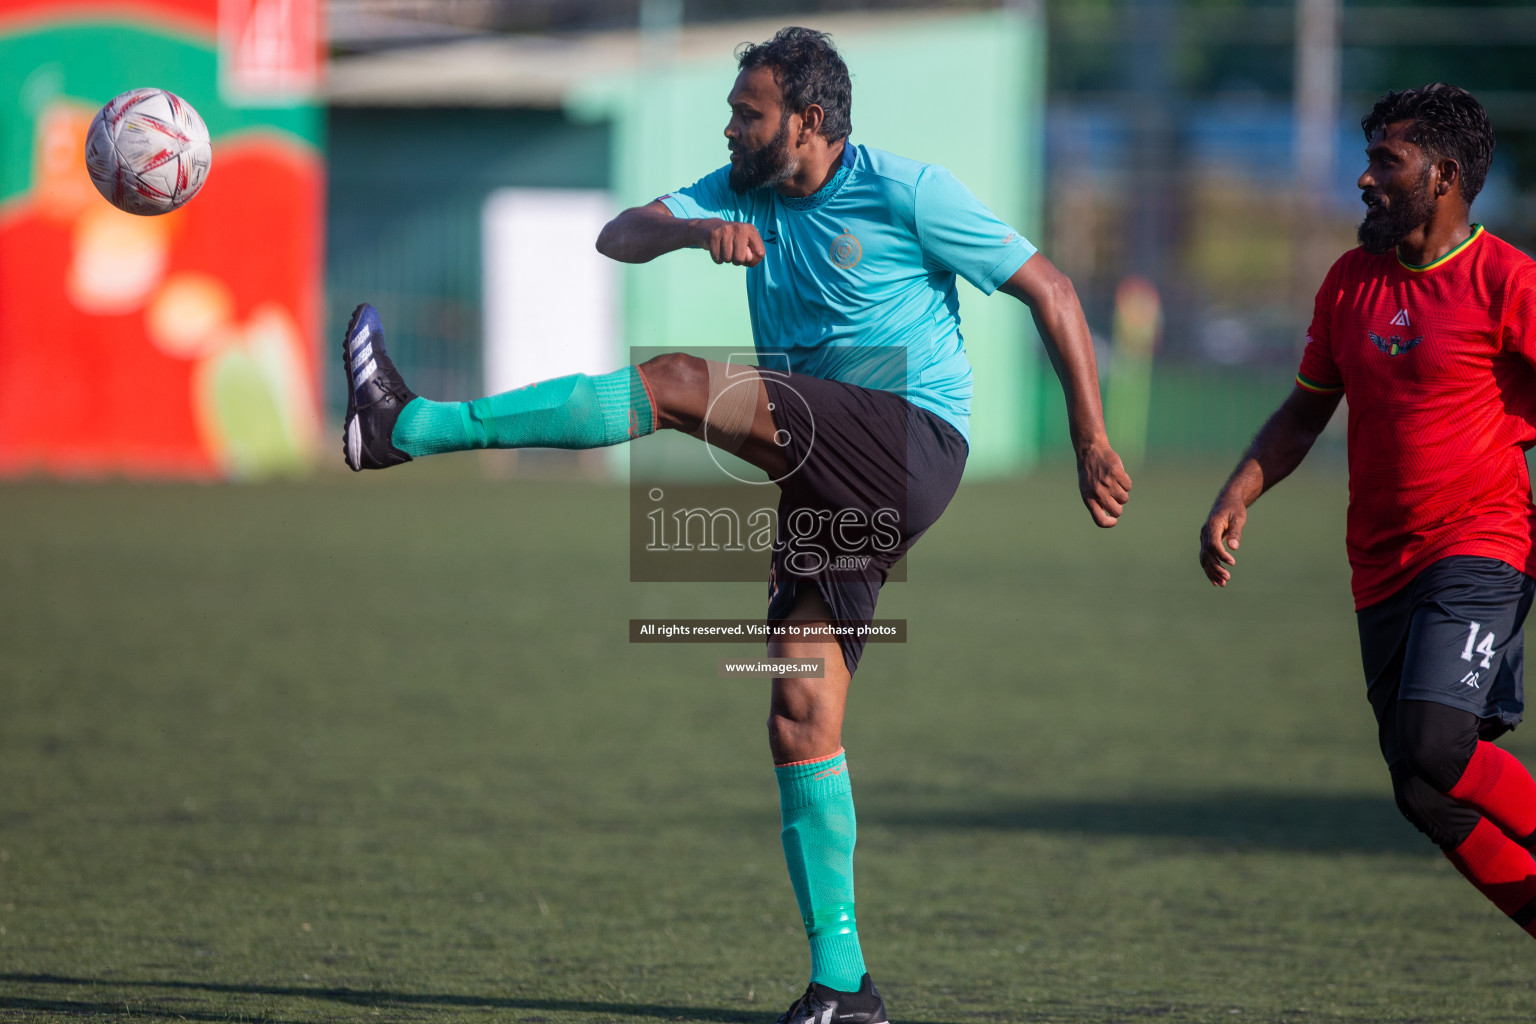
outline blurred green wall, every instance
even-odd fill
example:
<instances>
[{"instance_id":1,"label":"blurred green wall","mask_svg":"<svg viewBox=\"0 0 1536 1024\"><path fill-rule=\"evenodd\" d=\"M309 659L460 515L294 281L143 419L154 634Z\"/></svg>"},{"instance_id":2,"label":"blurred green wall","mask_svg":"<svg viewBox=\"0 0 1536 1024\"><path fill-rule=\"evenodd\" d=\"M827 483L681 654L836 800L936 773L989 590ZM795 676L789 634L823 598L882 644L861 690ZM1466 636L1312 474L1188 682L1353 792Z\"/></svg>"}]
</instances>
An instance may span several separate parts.
<instances>
[{"instance_id":1,"label":"blurred green wall","mask_svg":"<svg viewBox=\"0 0 1536 1024\"><path fill-rule=\"evenodd\" d=\"M1220 464L1236 463L1261 425L1294 388L1295 369L1282 365L1221 366L1210 364L1164 362L1153 365L1146 444L1149 459L1213 459ZM1051 459L1071 459L1063 399L1051 373L1042 376L1039 397L1039 429L1044 457ZM1319 450L1331 447L1337 440L1331 432L1320 443ZM1342 426L1345 412L1341 409L1333 420L1335 427Z\"/></svg>"}]
</instances>

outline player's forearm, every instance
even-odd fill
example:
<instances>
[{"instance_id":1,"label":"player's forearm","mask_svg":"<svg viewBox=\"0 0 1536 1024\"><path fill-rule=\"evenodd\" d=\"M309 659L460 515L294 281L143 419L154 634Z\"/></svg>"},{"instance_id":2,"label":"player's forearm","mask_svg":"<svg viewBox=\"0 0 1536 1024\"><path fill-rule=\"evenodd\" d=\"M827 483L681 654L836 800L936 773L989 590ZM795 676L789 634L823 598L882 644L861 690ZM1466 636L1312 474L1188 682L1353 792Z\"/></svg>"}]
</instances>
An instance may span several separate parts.
<instances>
[{"instance_id":1,"label":"player's forearm","mask_svg":"<svg viewBox=\"0 0 1536 1024\"><path fill-rule=\"evenodd\" d=\"M1108 444L1095 360L1085 327L1082 344L1059 348L1048 345L1048 351L1062 388L1066 404L1070 438L1074 451L1080 454L1090 448Z\"/></svg>"},{"instance_id":2,"label":"player's forearm","mask_svg":"<svg viewBox=\"0 0 1536 1024\"><path fill-rule=\"evenodd\" d=\"M599 252L614 260L627 263L644 263L678 249L699 247L708 236L703 220L675 218L666 208L652 204L626 210L609 222L600 233L596 245Z\"/></svg>"},{"instance_id":3,"label":"player's forearm","mask_svg":"<svg viewBox=\"0 0 1536 1024\"><path fill-rule=\"evenodd\" d=\"M1315 441L1315 437L1301 437L1291 434L1266 437L1262 430L1229 479L1223 491L1223 496L1240 500L1244 506L1251 506L1263 493L1288 476L1300 465Z\"/></svg>"},{"instance_id":4,"label":"player's forearm","mask_svg":"<svg viewBox=\"0 0 1536 1024\"><path fill-rule=\"evenodd\" d=\"M1300 465L1322 432L1339 400L1338 396L1317 396L1298 389L1263 425L1224 487L1218 502L1235 498L1246 507L1253 504L1263 493L1289 475Z\"/></svg>"},{"instance_id":5,"label":"player's forearm","mask_svg":"<svg viewBox=\"0 0 1536 1024\"><path fill-rule=\"evenodd\" d=\"M1067 407L1071 440L1078 456L1092 448L1109 445L1103 416L1093 344L1080 303L1070 279L1056 268L1043 254L1035 253L1000 287L1001 291L1023 302L1030 310L1040 336L1063 389Z\"/></svg>"},{"instance_id":6,"label":"player's forearm","mask_svg":"<svg viewBox=\"0 0 1536 1024\"><path fill-rule=\"evenodd\" d=\"M1080 454L1089 448L1108 443L1103 414L1095 356L1091 336L1075 292L1068 279L1064 275L1048 300L1028 303L1037 328L1062 388L1067 408L1070 438L1075 452Z\"/></svg>"}]
</instances>

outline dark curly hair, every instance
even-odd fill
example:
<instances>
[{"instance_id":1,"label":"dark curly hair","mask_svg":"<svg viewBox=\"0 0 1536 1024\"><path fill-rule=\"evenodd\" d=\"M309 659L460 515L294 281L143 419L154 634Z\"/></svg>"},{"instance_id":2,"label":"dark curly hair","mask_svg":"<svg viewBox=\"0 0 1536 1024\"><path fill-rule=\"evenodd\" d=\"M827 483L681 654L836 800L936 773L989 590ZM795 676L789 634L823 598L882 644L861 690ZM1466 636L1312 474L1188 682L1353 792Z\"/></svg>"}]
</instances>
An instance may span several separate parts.
<instances>
[{"instance_id":1,"label":"dark curly hair","mask_svg":"<svg viewBox=\"0 0 1536 1024\"><path fill-rule=\"evenodd\" d=\"M1482 105L1465 89L1442 83L1434 83L1415 89L1388 92L1377 101L1373 109L1361 122L1367 141L1377 131L1392 123L1412 121L1406 139L1422 148L1432 160L1454 159L1460 167L1462 197L1469 205L1483 187L1495 145L1493 129Z\"/></svg>"},{"instance_id":2,"label":"dark curly hair","mask_svg":"<svg viewBox=\"0 0 1536 1024\"><path fill-rule=\"evenodd\" d=\"M820 106L826 115L818 133L833 142L847 138L851 131L851 78L847 67L827 33L793 26L780 29L771 40L761 44L745 43L736 51L739 69L743 71L764 67L770 67L782 94L786 114L802 111L813 104Z\"/></svg>"}]
</instances>

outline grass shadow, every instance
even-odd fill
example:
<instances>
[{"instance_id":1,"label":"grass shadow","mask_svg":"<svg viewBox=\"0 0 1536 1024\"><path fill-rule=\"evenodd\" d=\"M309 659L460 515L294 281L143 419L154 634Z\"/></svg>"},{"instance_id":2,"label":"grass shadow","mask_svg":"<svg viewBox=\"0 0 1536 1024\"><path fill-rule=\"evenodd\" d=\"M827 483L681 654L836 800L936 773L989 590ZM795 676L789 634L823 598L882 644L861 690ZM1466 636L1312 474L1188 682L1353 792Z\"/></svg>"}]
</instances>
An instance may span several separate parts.
<instances>
[{"instance_id":1,"label":"grass shadow","mask_svg":"<svg viewBox=\"0 0 1536 1024\"><path fill-rule=\"evenodd\" d=\"M340 987L240 984L170 980L129 980L77 977L43 973L0 973L0 984L87 987L110 991L114 989L153 990L284 997L324 1001L376 1009L497 1009L587 1014L597 1017L638 1017L677 1021L699 1021L720 1024L760 1024L774 1011L768 1008L747 1010L663 1004L484 996L444 993L422 993ZM10 1010L105 1016L130 1014L135 1017L158 1016L174 1019L225 1021L231 1019L231 1012L201 1012L180 1006L155 1007L149 1002L135 1002L131 1009L122 1002L93 1001L42 996L24 997L0 994L0 1011ZM283 1018L262 1018L280 1022Z\"/></svg>"},{"instance_id":2,"label":"grass shadow","mask_svg":"<svg viewBox=\"0 0 1536 1024\"><path fill-rule=\"evenodd\" d=\"M1429 842L1401 817L1390 797L1370 795L1315 795L1233 791L1188 795L1135 797L1098 800L1040 800L947 806L930 794L904 794L868 785L857 794L860 824L904 829L1007 830L1186 840L1223 846L1314 853L1412 854L1430 850Z\"/></svg>"}]
</instances>

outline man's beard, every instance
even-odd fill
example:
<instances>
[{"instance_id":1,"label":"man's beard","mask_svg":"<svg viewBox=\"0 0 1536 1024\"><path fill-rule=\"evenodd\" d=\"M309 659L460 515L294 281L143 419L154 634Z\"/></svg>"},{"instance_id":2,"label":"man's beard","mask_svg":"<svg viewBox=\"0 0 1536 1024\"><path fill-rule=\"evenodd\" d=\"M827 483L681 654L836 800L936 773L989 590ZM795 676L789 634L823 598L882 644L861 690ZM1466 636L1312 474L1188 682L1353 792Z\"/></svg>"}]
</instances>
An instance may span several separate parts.
<instances>
[{"instance_id":1,"label":"man's beard","mask_svg":"<svg viewBox=\"0 0 1536 1024\"><path fill-rule=\"evenodd\" d=\"M1368 253L1383 254L1393 250L1414 231L1426 223L1434 213L1435 207L1433 192L1429 184L1431 167L1426 166L1420 179L1412 189L1394 198L1388 205L1371 207L1358 227L1357 240Z\"/></svg>"},{"instance_id":2,"label":"man's beard","mask_svg":"<svg viewBox=\"0 0 1536 1024\"><path fill-rule=\"evenodd\" d=\"M728 182L733 192L742 194L757 188L777 186L789 178L793 171L788 152L788 124L785 116L777 135L756 150L734 150L741 158L730 167Z\"/></svg>"}]
</instances>

